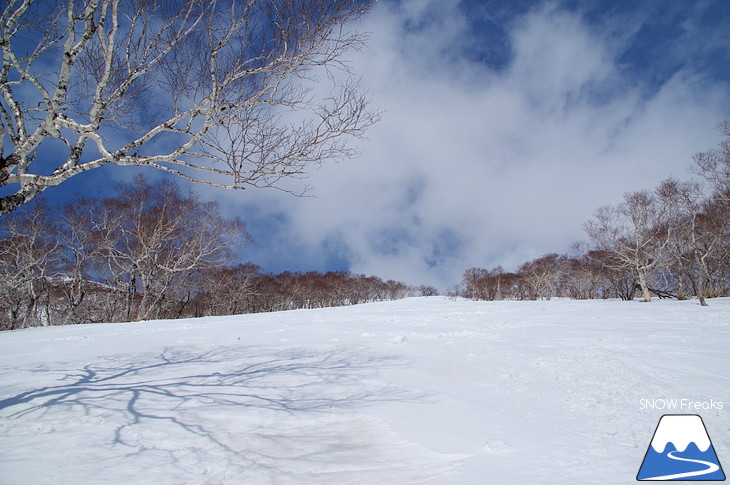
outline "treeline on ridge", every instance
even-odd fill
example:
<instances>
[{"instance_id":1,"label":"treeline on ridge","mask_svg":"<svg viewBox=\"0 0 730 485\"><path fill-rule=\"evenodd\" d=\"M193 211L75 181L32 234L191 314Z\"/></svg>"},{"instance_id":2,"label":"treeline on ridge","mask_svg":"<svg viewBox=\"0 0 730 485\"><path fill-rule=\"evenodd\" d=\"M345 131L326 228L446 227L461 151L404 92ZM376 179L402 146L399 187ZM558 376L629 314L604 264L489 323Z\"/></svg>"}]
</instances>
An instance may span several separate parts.
<instances>
[{"instance_id":1,"label":"treeline on ridge","mask_svg":"<svg viewBox=\"0 0 730 485\"><path fill-rule=\"evenodd\" d=\"M342 272L264 274L257 265L238 262L234 250L251 240L241 219L223 217L216 202L201 202L194 192L183 193L173 181L165 180L151 184L140 176L130 183L120 185L113 196L102 199L74 199L61 208L51 208L40 200L0 219L0 330L37 326L208 316L334 306L402 298L416 292L404 283ZM419 294L434 294L434 288L422 287Z\"/></svg>"},{"instance_id":2,"label":"treeline on ridge","mask_svg":"<svg viewBox=\"0 0 730 485\"><path fill-rule=\"evenodd\" d=\"M696 296L703 306L706 298L727 296L730 291L730 121L726 120L717 126L726 139L716 148L694 155L691 171L705 179L705 183L667 178L652 191L645 190L626 193L619 204L602 206L584 226L589 242L577 245L577 256L550 254L523 264L514 272L507 272L499 266L491 270L472 268L465 272L461 285L449 293L455 295L484 300L511 299L548 299L552 297L566 297L578 299L617 298L632 300L638 295L646 302L653 297L682 299Z\"/></svg>"}]
</instances>

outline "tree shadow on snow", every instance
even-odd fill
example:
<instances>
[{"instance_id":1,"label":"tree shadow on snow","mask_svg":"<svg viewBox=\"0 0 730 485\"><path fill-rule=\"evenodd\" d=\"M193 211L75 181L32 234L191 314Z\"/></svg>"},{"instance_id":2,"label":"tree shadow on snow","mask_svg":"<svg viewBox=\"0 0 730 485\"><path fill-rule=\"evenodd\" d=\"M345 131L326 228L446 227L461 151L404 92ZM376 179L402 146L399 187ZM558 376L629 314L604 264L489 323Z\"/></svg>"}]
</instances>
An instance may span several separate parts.
<instances>
[{"instance_id":1,"label":"tree shadow on snow","mask_svg":"<svg viewBox=\"0 0 730 485\"><path fill-rule=\"evenodd\" d=\"M154 429L164 437L175 436L182 447L203 441L205 447L225 455L233 454L245 462L245 445L233 442L226 432L226 420L241 418L249 419L255 436L267 436L266 423L276 422L276 416L284 417L287 423L297 422L293 418L331 415L341 410L353 409L387 401L411 402L422 399L423 394L393 386L377 377L382 370L404 364L399 357L380 355L363 348L336 348L327 350L289 349L272 351L256 347L221 347L203 352L182 348L168 348L158 355L145 354L106 357L99 361L60 372L60 383L23 392L0 400L0 413L7 418L62 421L87 416L100 418L114 430L104 441L104 445L123 446L130 453L142 453L151 447L159 451L152 438L150 446L142 444L141 429ZM59 368L37 367L28 371L59 376ZM162 450L174 454L172 446ZM271 431L272 438L282 428ZM252 460L261 465L261 457Z\"/></svg>"}]
</instances>

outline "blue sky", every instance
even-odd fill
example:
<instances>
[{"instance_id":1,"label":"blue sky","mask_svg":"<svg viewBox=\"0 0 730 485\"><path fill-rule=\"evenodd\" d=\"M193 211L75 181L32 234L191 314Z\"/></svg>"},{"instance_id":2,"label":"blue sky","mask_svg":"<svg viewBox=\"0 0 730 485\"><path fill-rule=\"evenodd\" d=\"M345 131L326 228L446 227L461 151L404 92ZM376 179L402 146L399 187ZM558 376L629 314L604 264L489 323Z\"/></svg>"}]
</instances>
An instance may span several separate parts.
<instances>
[{"instance_id":1,"label":"blue sky","mask_svg":"<svg viewBox=\"0 0 730 485\"><path fill-rule=\"evenodd\" d=\"M716 146L720 136L712 127L730 114L730 4L727 0L692 1L499 1L381 0L356 27L371 34L368 48L348 59L377 107L383 111L381 122L371 129L360 158L313 169L307 181L313 197L297 198L275 190L222 191L197 187L204 198L219 200L227 214L242 216L256 241L240 254L268 270L347 270L419 284L428 282L443 290L459 282L466 268L501 265L510 270L527 260L549 252L567 252L573 242L583 239L582 225L600 205L617 202L625 191L651 188L668 176L687 178L692 154ZM128 180L134 171L112 167L47 192L50 199L89 189L103 195L109 179Z\"/></svg>"}]
</instances>

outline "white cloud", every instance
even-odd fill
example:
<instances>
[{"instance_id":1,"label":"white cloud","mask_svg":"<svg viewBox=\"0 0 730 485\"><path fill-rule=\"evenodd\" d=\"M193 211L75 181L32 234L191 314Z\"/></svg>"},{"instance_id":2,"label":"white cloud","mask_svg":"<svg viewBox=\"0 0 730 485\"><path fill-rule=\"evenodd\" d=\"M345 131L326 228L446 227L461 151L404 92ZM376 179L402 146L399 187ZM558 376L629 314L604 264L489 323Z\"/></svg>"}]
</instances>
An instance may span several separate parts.
<instances>
[{"instance_id":1,"label":"white cloud","mask_svg":"<svg viewBox=\"0 0 730 485\"><path fill-rule=\"evenodd\" d=\"M373 32L367 51L352 61L377 106L385 110L380 123L371 130L361 159L325 166L310 176L316 198L299 199L259 190L236 198L287 216L287 231L280 234L281 251L296 247L296 254L281 255L286 259L306 259L302 267L315 267L326 259L322 247L335 248L351 261L351 270L414 283L432 283L443 289L458 282L467 267L502 265L508 268L549 251L566 252L573 241L583 238L582 224L598 206L618 200L625 191L652 187L669 175L684 177L692 154L718 142L712 126L725 115L730 99L727 87L713 85L690 71L680 71L657 91L646 94L646 86L636 84L616 65L617 44L607 32L597 32L578 15L550 7L533 10L514 24L510 36L514 58L504 70L493 70L458 55L475 39L464 39L466 20L452 2L408 1L396 7L389 3L379 3L364 21L363 30Z\"/></svg>"}]
</instances>

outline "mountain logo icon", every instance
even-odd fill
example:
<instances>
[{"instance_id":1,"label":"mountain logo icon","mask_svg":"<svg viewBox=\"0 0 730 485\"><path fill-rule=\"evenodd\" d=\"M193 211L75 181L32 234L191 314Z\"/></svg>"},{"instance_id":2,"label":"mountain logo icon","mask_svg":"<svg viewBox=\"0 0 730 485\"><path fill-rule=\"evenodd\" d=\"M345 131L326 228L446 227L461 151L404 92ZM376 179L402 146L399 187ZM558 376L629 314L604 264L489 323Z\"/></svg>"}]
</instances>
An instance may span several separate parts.
<instances>
[{"instance_id":1,"label":"mountain logo icon","mask_svg":"<svg viewBox=\"0 0 730 485\"><path fill-rule=\"evenodd\" d=\"M699 415L664 415L660 419L636 478L639 481L668 481L672 480L691 481L697 480L704 481L724 481L726 477L722 468L703 422Z\"/></svg>"}]
</instances>

